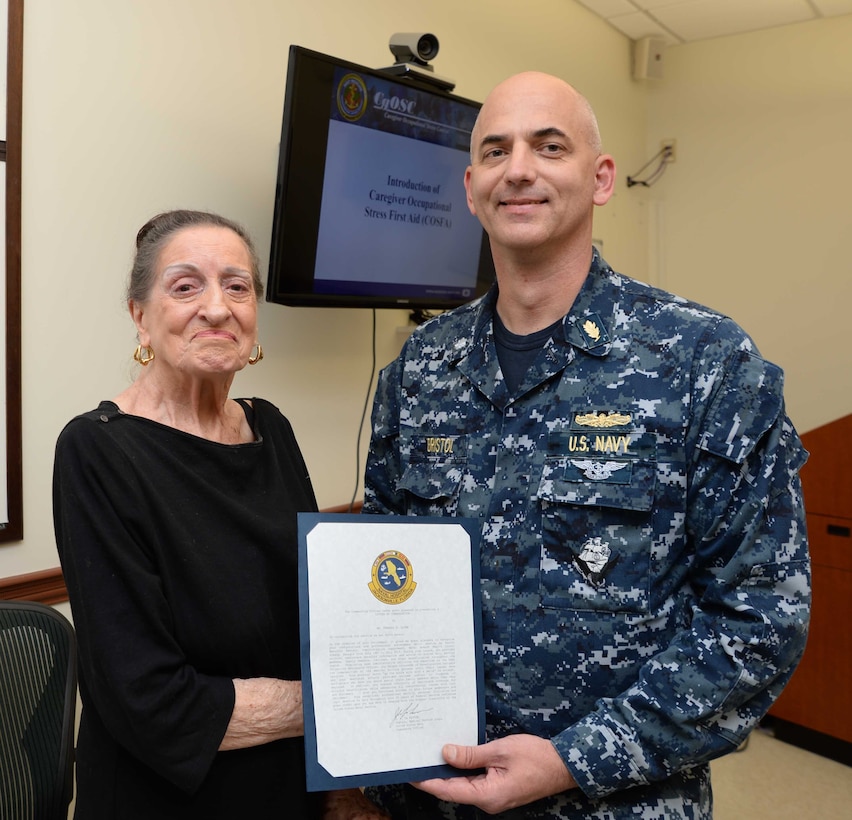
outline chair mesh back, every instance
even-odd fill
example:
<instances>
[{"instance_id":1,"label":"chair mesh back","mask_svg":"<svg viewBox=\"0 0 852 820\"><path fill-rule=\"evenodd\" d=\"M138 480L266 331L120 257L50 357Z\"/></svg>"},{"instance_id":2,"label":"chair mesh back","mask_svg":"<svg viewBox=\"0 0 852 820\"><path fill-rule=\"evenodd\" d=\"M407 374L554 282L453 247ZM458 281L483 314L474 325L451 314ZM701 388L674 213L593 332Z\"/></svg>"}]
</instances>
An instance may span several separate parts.
<instances>
[{"instance_id":1,"label":"chair mesh back","mask_svg":"<svg viewBox=\"0 0 852 820\"><path fill-rule=\"evenodd\" d=\"M74 714L76 702L75 647L73 629L65 617L49 607L28 602L0 601L0 820L45 820L66 817L72 788Z\"/></svg>"}]
</instances>

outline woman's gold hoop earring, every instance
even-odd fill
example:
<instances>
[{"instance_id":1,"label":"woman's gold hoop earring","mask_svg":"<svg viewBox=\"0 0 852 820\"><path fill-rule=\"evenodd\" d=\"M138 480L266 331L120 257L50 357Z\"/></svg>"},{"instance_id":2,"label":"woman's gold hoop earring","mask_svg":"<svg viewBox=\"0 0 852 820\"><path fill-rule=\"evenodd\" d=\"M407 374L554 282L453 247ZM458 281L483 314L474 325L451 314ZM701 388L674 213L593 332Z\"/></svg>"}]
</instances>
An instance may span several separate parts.
<instances>
[{"instance_id":1,"label":"woman's gold hoop earring","mask_svg":"<svg viewBox=\"0 0 852 820\"><path fill-rule=\"evenodd\" d=\"M253 365L262 360L264 355L262 347L259 343L255 345L256 352L253 351L252 355L250 355L248 359L248 364Z\"/></svg>"},{"instance_id":2,"label":"woman's gold hoop earring","mask_svg":"<svg viewBox=\"0 0 852 820\"><path fill-rule=\"evenodd\" d=\"M144 367L154 360L155 354L152 348L148 347L143 347L140 343L136 348L133 355L134 360Z\"/></svg>"}]
</instances>

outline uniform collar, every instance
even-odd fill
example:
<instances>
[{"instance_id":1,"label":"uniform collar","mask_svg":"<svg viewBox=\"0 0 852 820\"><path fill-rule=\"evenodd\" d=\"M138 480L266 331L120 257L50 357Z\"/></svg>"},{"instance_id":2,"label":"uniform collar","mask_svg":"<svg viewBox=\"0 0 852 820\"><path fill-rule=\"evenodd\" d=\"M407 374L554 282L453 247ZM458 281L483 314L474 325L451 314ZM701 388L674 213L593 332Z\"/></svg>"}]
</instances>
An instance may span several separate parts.
<instances>
[{"instance_id":1,"label":"uniform collar","mask_svg":"<svg viewBox=\"0 0 852 820\"><path fill-rule=\"evenodd\" d=\"M536 362L527 374L519 389L519 397L561 371L578 355L584 354L599 357L607 355L612 348L611 331L618 290L618 278L595 250L588 275L570 311L563 319L562 332L557 332L545 346L545 355ZM493 338L493 317L499 291L496 282L486 295L476 301L457 310L474 312L472 333L454 340L450 356L451 366L456 367L496 406L502 409L513 401L502 378L498 376L500 368Z\"/></svg>"},{"instance_id":2,"label":"uniform collar","mask_svg":"<svg viewBox=\"0 0 852 820\"><path fill-rule=\"evenodd\" d=\"M596 357L606 356L611 350L615 307L618 300L618 288L613 271L600 255L597 248L593 248L593 255L589 272L572 306L563 323L566 341L576 348Z\"/></svg>"},{"instance_id":3,"label":"uniform collar","mask_svg":"<svg viewBox=\"0 0 852 820\"><path fill-rule=\"evenodd\" d=\"M618 277L600 255L597 248L593 248L593 255L589 272L569 312L563 319L564 343L597 357L607 355L611 349L615 307L618 300ZM467 307L477 312L471 336L457 341L454 358L457 362L470 354L472 349L481 344L490 332L499 289L496 282L481 299Z\"/></svg>"}]
</instances>

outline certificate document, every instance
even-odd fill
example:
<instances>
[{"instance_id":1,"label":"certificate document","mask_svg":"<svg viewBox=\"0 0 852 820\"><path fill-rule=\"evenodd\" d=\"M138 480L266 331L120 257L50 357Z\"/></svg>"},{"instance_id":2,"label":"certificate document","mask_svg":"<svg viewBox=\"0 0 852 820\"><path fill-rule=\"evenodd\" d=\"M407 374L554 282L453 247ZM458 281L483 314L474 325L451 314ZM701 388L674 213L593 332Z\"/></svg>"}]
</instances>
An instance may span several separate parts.
<instances>
[{"instance_id":1,"label":"certificate document","mask_svg":"<svg viewBox=\"0 0 852 820\"><path fill-rule=\"evenodd\" d=\"M484 742L484 714L478 548L479 524L471 519L300 513L298 519L301 653L308 791L405 782L459 774L442 760L441 749L446 742L472 746Z\"/></svg>"}]
</instances>

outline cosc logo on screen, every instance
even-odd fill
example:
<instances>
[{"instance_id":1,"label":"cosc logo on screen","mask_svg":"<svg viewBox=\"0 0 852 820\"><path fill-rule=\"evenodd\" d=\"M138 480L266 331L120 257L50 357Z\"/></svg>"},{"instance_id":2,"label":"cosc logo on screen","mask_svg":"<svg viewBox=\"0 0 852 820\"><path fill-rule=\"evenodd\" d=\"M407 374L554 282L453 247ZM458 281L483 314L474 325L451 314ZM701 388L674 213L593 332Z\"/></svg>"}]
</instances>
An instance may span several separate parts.
<instances>
[{"instance_id":1,"label":"cosc logo on screen","mask_svg":"<svg viewBox=\"0 0 852 820\"><path fill-rule=\"evenodd\" d=\"M337 92L337 106L342 117L349 121L356 121L364 114L367 108L367 88L360 76L356 74L347 74L339 81Z\"/></svg>"}]
</instances>

